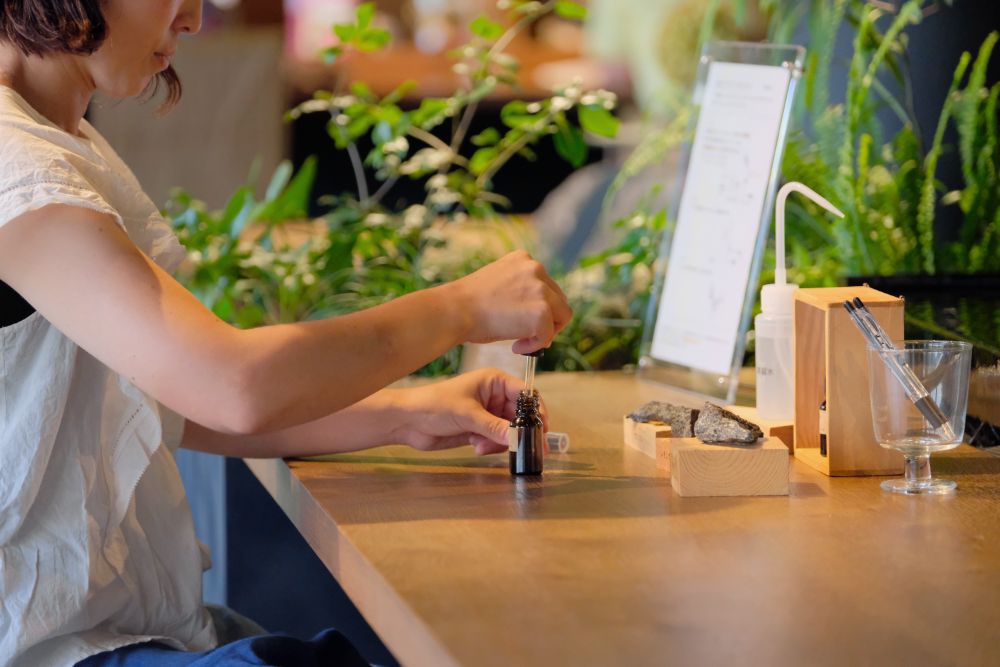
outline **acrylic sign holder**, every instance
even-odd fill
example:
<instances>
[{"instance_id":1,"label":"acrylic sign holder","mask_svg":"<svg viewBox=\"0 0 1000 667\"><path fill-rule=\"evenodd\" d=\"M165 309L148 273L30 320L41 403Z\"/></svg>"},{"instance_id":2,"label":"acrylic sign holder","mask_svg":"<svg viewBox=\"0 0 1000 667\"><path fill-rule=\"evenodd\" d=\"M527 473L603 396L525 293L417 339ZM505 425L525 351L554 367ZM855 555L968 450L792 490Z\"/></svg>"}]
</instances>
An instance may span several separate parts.
<instances>
[{"instance_id":1,"label":"acrylic sign holder","mask_svg":"<svg viewBox=\"0 0 1000 667\"><path fill-rule=\"evenodd\" d=\"M642 377L727 404L735 401L748 327L756 297L760 264L769 233L774 197L780 177L780 163L795 90L802 70L806 50L802 46L712 41L703 51L693 98L698 109L693 142L684 150L683 186L670 217L677 222L660 249L653 295L645 322L639 373Z\"/></svg>"},{"instance_id":2,"label":"acrylic sign holder","mask_svg":"<svg viewBox=\"0 0 1000 667\"><path fill-rule=\"evenodd\" d=\"M843 306L844 301L860 297L893 340L903 339L904 300L866 287L800 289L796 291L794 309L794 368L795 386L794 457L829 476L852 476L902 474L903 458L899 452L881 447L874 437L868 389L867 343ZM825 400L827 417L826 456L820 453L820 406Z\"/></svg>"}]
</instances>

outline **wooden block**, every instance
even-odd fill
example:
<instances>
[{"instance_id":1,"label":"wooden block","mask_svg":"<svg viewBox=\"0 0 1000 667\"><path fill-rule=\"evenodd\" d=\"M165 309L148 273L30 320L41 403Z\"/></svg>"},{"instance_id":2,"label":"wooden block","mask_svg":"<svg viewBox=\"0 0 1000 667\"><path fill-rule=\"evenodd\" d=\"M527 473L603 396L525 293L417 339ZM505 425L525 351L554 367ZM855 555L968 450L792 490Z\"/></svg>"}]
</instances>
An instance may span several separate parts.
<instances>
[{"instance_id":1,"label":"wooden block","mask_svg":"<svg viewBox=\"0 0 1000 667\"><path fill-rule=\"evenodd\" d=\"M671 445L673 438L668 436L657 438L656 443L656 465L657 469L664 471L669 474L670 468L670 459Z\"/></svg>"},{"instance_id":2,"label":"wooden block","mask_svg":"<svg viewBox=\"0 0 1000 667\"><path fill-rule=\"evenodd\" d=\"M679 496L738 496L789 495L789 460L787 447L777 438L769 437L749 446L705 444L696 438L673 438L671 445L671 484Z\"/></svg>"},{"instance_id":3,"label":"wooden block","mask_svg":"<svg viewBox=\"0 0 1000 667\"><path fill-rule=\"evenodd\" d=\"M843 301L860 297L893 340L903 338L904 304L902 299L865 287L812 288L796 290L794 300L794 369L795 385L794 456L806 464L829 476L878 475L902 473L902 455L895 451L882 448L874 437L868 390L867 342L842 305ZM820 405L826 403L826 456L820 455Z\"/></svg>"},{"instance_id":4,"label":"wooden block","mask_svg":"<svg viewBox=\"0 0 1000 667\"><path fill-rule=\"evenodd\" d=\"M740 417L758 425L763 431L765 436L778 438L788 447L790 455L794 450L794 423L791 419L786 421L762 419L758 415L755 407L749 406L730 405L725 408Z\"/></svg>"},{"instance_id":5,"label":"wooden block","mask_svg":"<svg viewBox=\"0 0 1000 667\"><path fill-rule=\"evenodd\" d=\"M670 426L662 423L654 422L636 422L627 416L622 419L625 445L633 448L651 458L656 460L658 468L669 470L669 454L672 431Z\"/></svg>"}]
</instances>

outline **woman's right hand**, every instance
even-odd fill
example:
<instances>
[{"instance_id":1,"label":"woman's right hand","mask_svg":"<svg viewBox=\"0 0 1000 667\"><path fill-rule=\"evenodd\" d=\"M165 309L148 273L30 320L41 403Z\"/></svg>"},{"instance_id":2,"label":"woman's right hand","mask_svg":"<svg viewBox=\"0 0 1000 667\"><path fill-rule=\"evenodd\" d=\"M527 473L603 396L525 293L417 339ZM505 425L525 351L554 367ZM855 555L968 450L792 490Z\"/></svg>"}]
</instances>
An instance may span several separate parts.
<instances>
[{"instance_id":1,"label":"woman's right hand","mask_svg":"<svg viewBox=\"0 0 1000 667\"><path fill-rule=\"evenodd\" d=\"M469 327L467 337L468 342L489 342L499 340L516 339L512 352L524 354L549 346L553 338L572 318L572 310L563 291L548 274L542 264L532 258L527 252L521 250L513 252L467 276L447 285L457 296L458 302L465 310Z\"/></svg>"}]
</instances>

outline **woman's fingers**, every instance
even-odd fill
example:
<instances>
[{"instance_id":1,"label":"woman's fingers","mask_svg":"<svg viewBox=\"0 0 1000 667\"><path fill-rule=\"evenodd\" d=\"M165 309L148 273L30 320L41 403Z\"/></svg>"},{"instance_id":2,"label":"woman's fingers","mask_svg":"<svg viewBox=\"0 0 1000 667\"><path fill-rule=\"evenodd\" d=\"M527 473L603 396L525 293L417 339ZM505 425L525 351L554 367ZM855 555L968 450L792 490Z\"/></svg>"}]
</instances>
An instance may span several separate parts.
<instances>
[{"instance_id":1,"label":"woman's fingers","mask_svg":"<svg viewBox=\"0 0 1000 667\"><path fill-rule=\"evenodd\" d=\"M561 309L566 310L571 316L571 310L569 304L569 299L561 287L551 276L548 272L542 269L538 276L550 289L553 299L553 303L557 303L561 305Z\"/></svg>"},{"instance_id":2,"label":"woman's fingers","mask_svg":"<svg viewBox=\"0 0 1000 667\"><path fill-rule=\"evenodd\" d=\"M550 292L547 299L552 312L552 316L554 333L558 333L571 321L573 313L571 308L564 294L559 290Z\"/></svg>"},{"instance_id":3,"label":"woman's fingers","mask_svg":"<svg viewBox=\"0 0 1000 667\"><path fill-rule=\"evenodd\" d=\"M470 434L469 438L469 442L474 448L477 455L481 456L500 453L508 450L507 444L499 444L476 434Z\"/></svg>"},{"instance_id":4,"label":"woman's fingers","mask_svg":"<svg viewBox=\"0 0 1000 667\"><path fill-rule=\"evenodd\" d=\"M547 347L547 343L550 342L538 337L534 336L529 338L518 339L512 346L512 351L516 354L528 354Z\"/></svg>"},{"instance_id":5,"label":"woman's fingers","mask_svg":"<svg viewBox=\"0 0 1000 667\"><path fill-rule=\"evenodd\" d=\"M548 288L544 294L544 298L548 303L552 311L552 317L557 333L572 317L572 310L567 296L559 285L544 268L541 264L536 262L534 276Z\"/></svg>"},{"instance_id":6,"label":"woman's fingers","mask_svg":"<svg viewBox=\"0 0 1000 667\"><path fill-rule=\"evenodd\" d=\"M516 402L519 394L524 388L524 383L519 379L497 369L484 369L478 372L483 374L485 378L480 385L488 394L480 396L482 402L492 414L500 416L509 421L514 419L516 410ZM539 400L539 413L542 419L546 432L548 429L548 412L544 400Z\"/></svg>"},{"instance_id":7,"label":"woman's fingers","mask_svg":"<svg viewBox=\"0 0 1000 667\"><path fill-rule=\"evenodd\" d=\"M519 339L514 351L521 354L529 353L540 349L549 347L555 335L565 327L572 319L572 310L563 297L546 287L542 297L541 303L536 304L537 311L530 315L533 335Z\"/></svg>"},{"instance_id":8,"label":"woman's fingers","mask_svg":"<svg viewBox=\"0 0 1000 667\"><path fill-rule=\"evenodd\" d=\"M513 419L518 393L524 389L523 381L511 375L495 369L482 369L480 377L475 380L479 383L479 395L480 401L490 413L509 420Z\"/></svg>"},{"instance_id":9,"label":"woman's fingers","mask_svg":"<svg viewBox=\"0 0 1000 667\"><path fill-rule=\"evenodd\" d=\"M473 325L467 335L469 341L480 342L513 338L521 340L523 352L547 346L554 335L570 321L572 312L565 294L541 264L524 251L515 251L454 283L456 297L460 302L464 301Z\"/></svg>"},{"instance_id":10,"label":"woman's fingers","mask_svg":"<svg viewBox=\"0 0 1000 667\"><path fill-rule=\"evenodd\" d=\"M434 450L473 444L478 455L495 454L506 450L510 422L515 418L517 397L524 388L523 382L514 376L495 369L484 369L462 375L435 385L434 411L438 416L431 421L436 425L424 431L421 439L410 443L420 449ZM545 429L548 429L548 414L545 405L541 401L539 411Z\"/></svg>"},{"instance_id":11,"label":"woman's fingers","mask_svg":"<svg viewBox=\"0 0 1000 667\"><path fill-rule=\"evenodd\" d=\"M460 415L458 422L461 428L470 433L478 435L498 444L505 444L507 440L507 430L509 426L509 420L493 414L480 405Z\"/></svg>"}]
</instances>

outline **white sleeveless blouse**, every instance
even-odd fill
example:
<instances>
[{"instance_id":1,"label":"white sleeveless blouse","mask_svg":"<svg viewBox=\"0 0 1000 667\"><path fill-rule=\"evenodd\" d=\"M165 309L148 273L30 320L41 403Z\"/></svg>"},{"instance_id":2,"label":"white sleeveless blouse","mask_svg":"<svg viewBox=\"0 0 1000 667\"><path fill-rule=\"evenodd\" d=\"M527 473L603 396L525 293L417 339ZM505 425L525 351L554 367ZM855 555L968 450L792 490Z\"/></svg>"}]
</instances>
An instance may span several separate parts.
<instances>
[{"instance_id":1,"label":"white sleeveless blouse","mask_svg":"<svg viewBox=\"0 0 1000 667\"><path fill-rule=\"evenodd\" d=\"M0 665L30 666L71 665L95 653L155 638L188 651L214 648L216 635L201 597L201 576L209 555L195 537L191 515L173 456L183 430L183 420L84 351L36 312L16 324L0 328ZM90 124L82 122L83 139L65 132L37 113L14 90L0 85L0 226L31 210L58 202L111 214L140 249L169 272L183 259L184 251L131 172Z\"/></svg>"}]
</instances>

